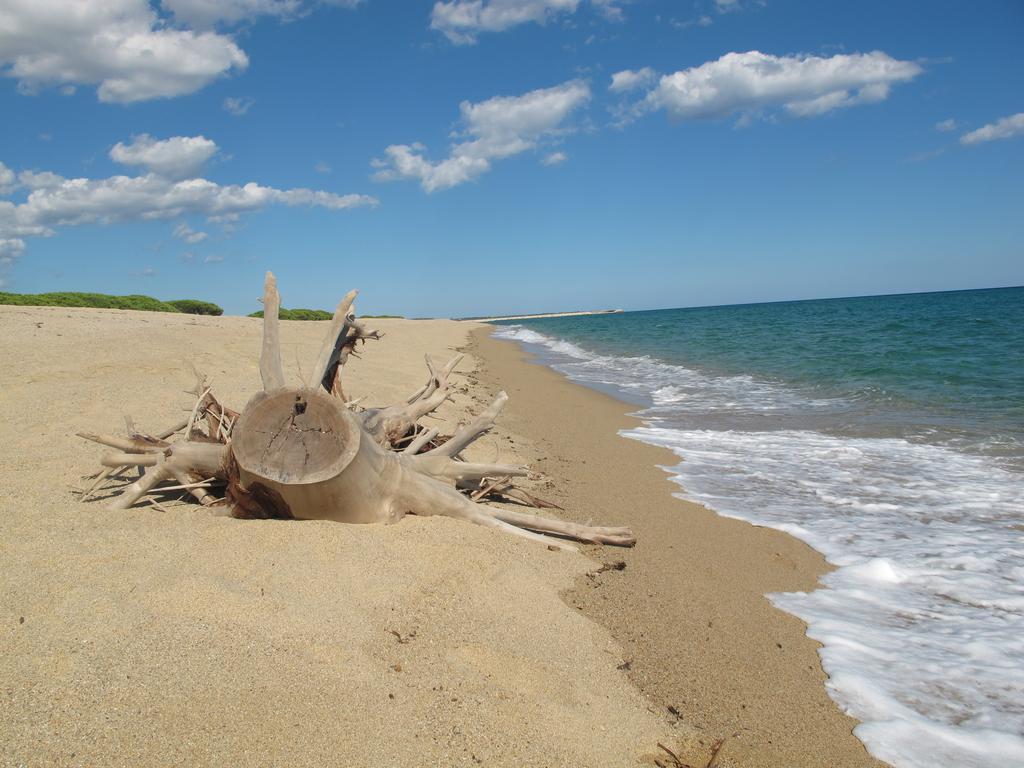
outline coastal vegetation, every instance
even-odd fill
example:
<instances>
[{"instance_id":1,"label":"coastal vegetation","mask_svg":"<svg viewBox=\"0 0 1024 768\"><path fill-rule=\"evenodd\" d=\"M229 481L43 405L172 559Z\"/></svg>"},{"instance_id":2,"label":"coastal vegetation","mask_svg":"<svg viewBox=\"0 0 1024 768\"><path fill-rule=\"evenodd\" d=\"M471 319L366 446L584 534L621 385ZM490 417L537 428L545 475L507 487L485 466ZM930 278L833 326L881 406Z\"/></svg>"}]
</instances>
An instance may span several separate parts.
<instances>
[{"instance_id":1,"label":"coastal vegetation","mask_svg":"<svg viewBox=\"0 0 1024 768\"><path fill-rule=\"evenodd\" d=\"M25 294L0 292L0 304L24 306L40 306L118 309L195 314L218 316L223 314L223 309L217 305L209 302L187 299L166 302L146 295L130 295L120 296L97 293L77 292L61 292L34 294Z\"/></svg>"},{"instance_id":2,"label":"coastal vegetation","mask_svg":"<svg viewBox=\"0 0 1024 768\"><path fill-rule=\"evenodd\" d=\"M299 308L297 309L288 309L281 307L278 313L278 318L284 320L316 321L331 320L334 314L323 310ZM405 319L401 315L360 315L364 318L381 319ZM248 315L249 317L258 318L262 318L264 314L263 310L259 310Z\"/></svg>"},{"instance_id":3,"label":"coastal vegetation","mask_svg":"<svg viewBox=\"0 0 1024 768\"><path fill-rule=\"evenodd\" d=\"M332 319L333 314L323 310L302 308L294 309L288 309L281 307L278 312L278 318L284 320L320 321ZM248 315L249 317L258 318L263 318L264 314L263 310L259 310Z\"/></svg>"},{"instance_id":4,"label":"coastal vegetation","mask_svg":"<svg viewBox=\"0 0 1024 768\"><path fill-rule=\"evenodd\" d=\"M223 308L212 302L190 299L164 301L145 295L126 295L122 296L85 292L54 292L34 294L13 293L0 291L0 305L37 306L117 309L215 316L223 316ZM277 316L283 320L322 321L332 319L333 313L324 310L303 308L288 309L281 307ZM378 315L364 315L365 318L382 318L403 319L401 315L382 314ZM247 315L254 318L263 318L263 309Z\"/></svg>"},{"instance_id":5,"label":"coastal vegetation","mask_svg":"<svg viewBox=\"0 0 1024 768\"><path fill-rule=\"evenodd\" d=\"M223 309L214 303L190 299L183 299L166 302L174 307L179 311L184 313L213 316L219 316L223 314Z\"/></svg>"}]
</instances>

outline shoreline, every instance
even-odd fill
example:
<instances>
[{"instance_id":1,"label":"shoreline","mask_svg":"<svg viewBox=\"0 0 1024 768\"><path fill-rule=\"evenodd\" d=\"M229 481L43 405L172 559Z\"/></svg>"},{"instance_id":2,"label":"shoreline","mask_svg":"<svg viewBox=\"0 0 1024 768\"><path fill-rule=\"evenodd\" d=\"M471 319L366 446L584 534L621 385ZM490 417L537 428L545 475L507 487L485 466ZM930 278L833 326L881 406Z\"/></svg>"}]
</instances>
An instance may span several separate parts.
<instances>
[{"instance_id":1,"label":"shoreline","mask_svg":"<svg viewBox=\"0 0 1024 768\"><path fill-rule=\"evenodd\" d=\"M679 463L671 452L617 434L640 423L629 404L575 382L537 362L515 342L491 338L493 326L472 331L470 350L481 362L477 377L494 389L506 389L511 399L498 424L519 437L515 447L530 466L546 474L551 484L542 494L564 507L564 519L631 525L639 540L635 550L589 547L587 554L610 568L582 579L564 596L568 604L606 628L623 647L630 679L660 710L707 735L710 741L724 739L718 762L747 766L882 766L852 733L857 721L841 712L827 694L816 641L808 639L803 621L770 605L765 593L813 590L830 567L819 552L787 534L718 515L707 507L672 496L677 490L661 466Z\"/></svg>"},{"instance_id":2,"label":"shoreline","mask_svg":"<svg viewBox=\"0 0 1024 768\"><path fill-rule=\"evenodd\" d=\"M591 310L569 311L527 314L504 316L489 316L475 317L453 318L458 321L463 322L488 323L497 321L531 319L570 317L615 314L620 314L625 311L621 309L606 309L602 310Z\"/></svg>"},{"instance_id":3,"label":"shoreline","mask_svg":"<svg viewBox=\"0 0 1024 768\"><path fill-rule=\"evenodd\" d=\"M423 352L444 358L470 345L463 381L438 413L438 426L449 433L505 388L512 398L492 434L471 447L468 459L523 461L548 474L549 482L523 486L566 507L554 517L631 525L641 539L636 549L585 547L584 555L560 552L447 517L407 517L393 526L233 520L184 500L111 512L100 499L83 503L70 492L96 464L99 452L73 435L77 430L115 429L127 413L148 431L176 422L190 406L191 362L213 378L215 393L228 405L240 407L259 386L260 324L249 319L87 309L0 307L4 355L19 363L0 371L0 413L8 459L0 464L0 545L8 565L0 575L0 632L8 649L0 664L7 686L0 707L0 762L83 765L295 762L359 765L653 765L663 743L691 765L704 766L721 738L715 766L876 766L849 732L853 725L826 697L815 649L799 621L770 607L763 591L812 587L825 566L816 552L783 534L732 521L671 497L664 451L614 434L634 422L628 405L525 361L516 343L489 339L492 327L445 321L374 320L385 334L346 370L346 388L373 406L399 401L423 382ZM326 323L281 322L286 379L301 381L304 362L317 354Z\"/></svg>"}]
</instances>

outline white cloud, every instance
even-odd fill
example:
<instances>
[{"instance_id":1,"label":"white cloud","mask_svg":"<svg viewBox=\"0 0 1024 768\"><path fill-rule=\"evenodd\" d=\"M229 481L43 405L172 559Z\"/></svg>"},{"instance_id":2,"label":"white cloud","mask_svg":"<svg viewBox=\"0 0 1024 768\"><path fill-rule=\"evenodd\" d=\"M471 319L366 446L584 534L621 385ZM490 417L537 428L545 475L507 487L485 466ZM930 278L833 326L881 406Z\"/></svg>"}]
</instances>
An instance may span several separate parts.
<instances>
[{"instance_id":1,"label":"white cloud","mask_svg":"<svg viewBox=\"0 0 1024 768\"><path fill-rule=\"evenodd\" d=\"M130 166L140 166L149 172L175 179L191 178L197 176L203 166L219 150L216 143L202 136L189 137L177 136L164 140L157 140L146 134L133 137L129 144L118 143L110 150L109 157L119 164Z\"/></svg>"},{"instance_id":2,"label":"white cloud","mask_svg":"<svg viewBox=\"0 0 1024 768\"><path fill-rule=\"evenodd\" d=\"M0 242L6 243L7 265L25 250L21 238L54 236L59 228L82 225L168 219L190 215L204 216L211 221L235 221L243 214L274 205L319 207L334 210L378 205L376 198L358 194L339 195L334 193L303 188L283 190L251 182L244 185L221 185L203 178L176 179L154 173L137 176L115 176L99 179L80 178L69 179L50 172L23 172L16 178L29 191L23 203L0 200ZM181 224L174 233L188 242L198 242L206 235Z\"/></svg>"},{"instance_id":3,"label":"white cloud","mask_svg":"<svg viewBox=\"0 0 1024 768\"><path fill-rule=\"evenodd\" d=\"M97 84L100 101L124 103L178 96L197 91L218 77L247 68L247 55L226 35L165 27L146 0L105 0L96 3L79 0L5 0L0 11L0 66L4 75L18 80L20 89L30 93L44 86L55 85L73 89L74 85Z\"/></svg>"},{"instance_id":4,"label":"white cloud","mask_svg":"<svg viewBox=\"0 0 1024 768\"><path fill-rule=\"evenodd\" d=\"M129 276L133 277L150 278L157 276L157 272L154 268L150 266L145 268L141 270L129 272Z\"/></svg>"},{"instance_id":5,"label":"white cloud","mask_svg":"<svg viewBox=\"0 0 1024 768\"><path fill-rule=\"evenodd\" d=\"M220 263L224 261L224 256L212 254L205 257L203 261L204 264L215 263Z\"/></svg>"},{"instance_id":6,"label":"white cloud","mask_svg":"<svg viewBox=\"0 0 1024 768\"><path fill-rule=\"evenodd\" d=\"M176 21L197 28L211 28L219 23L234 24L263 15L290 17L296 15L302 5L302 0L161 0L162 8L173 14Z\"/></svg>"},{"instance_id":7,"label":"white cloud","mask_svg":"<svg viewBox=\"0 0 1024 768\"><path fill-rule=\"evenodd\" d=\"M541 161L544 166L554 166L562 164L568 160L568 156L565 152L557 151L546 155Z\"/></svg>"},{"instance_id":8,"label":"white cloud","mask_svg":"<svg viewBox=\"0 0 1024 768\"><path fill-rule=\"evenodd\" d=\"M747 119L763 109L782 108L798 118L819 115L838 108L885 100L893 84L911 80L923 71L917 63L894 59L883 52L822 57L809 55L774 56L756 51L743 53L729 53L714 61L663 76L641 101L628 107L623 113L627 117L636 117L646 112L663 109L675 119L721 118L739 113Z\"/></svg>"},{"instance_id":9,"label":"white cloud","mask_svg":"<svg viewBox=\"0 0 1024 768\"><path fill-rule=\"evenodd\" d=\"M331 166L325 162L321 161L314 164L314 170L319 173L324 174L330 174L332 170Z\"/></svg>"},{"instance_id":10,"label":"white cloud","mask_svg":"<svg viewBox=\"0 0 1024 768\"><path fill-rule=\"evenodd\" d=\"M447 2L435 2L431 16L431 28L440 31L452 42L458 44L471 44L476 42L476 35L480 32L497 32L529 22L544 24L551 18L561 13L575 13L580 0L451 0Z\"/></svg>"},{"instance_id":11,"label":"white cloud","mask_svg":"<svg viewBox=\"0 0 1024 768\"><path fill-rule=\"evenodd\" d=\"M303 0L161 0L162 7L174 15L176 21L193 27L207 29L219 24L231 25L252 20L259 16L274 16L284 19L293 18L310 12L310 6L317 4ZM362 0L322 0L321 4L353 8L359 5Z\"/></svg>"},{"instance_id":12,"label":"white cloud","mask_svg":"<svg viewBox=\"0 0 1024 768\"><path fill-rule=\"evenodd\" d=\"M767 0L714 0L715 11L719 14L727 14L749 9L753 6L758 6L763 7L767 4Z\"/></svg>"},{"instance_id":13,"label":"white cloud","mask_svg":"<svg viewBox=\"0 0 1024 768\"><path fill-rule=\"evenodd\" d=\"M379 169L374 178L378 180L417 178L427 193L449 188L476 178L489 170L493 161L536 148L544 140L571 132L564 124L573 111L585 104L590 99L590 89L585 82L573 80L551 88L535 90L519 96L495 97L479 103L462 102L460 109L464 140L453 144L447 159L434 163L424 157L425 148L421 143L388 146L385 150L386 160L373 160L373 166Z\"/></svg>"},{"instance_id":14,"label":"white cloud","mask_svg":"<svg viewBox=\"0 0 1024 768\"><path fill-rule=\"evenodd\" d=\"M22 255L25 250L25 241L19 238L0 238L0 267L6 268L10 266L16 259Z\"/></svg>"},{"instance_id":15,"label":"white cloud","mask_svg":"<svg viewBox=\"0 0 1024 768\"><path fill-rule=\"evenodd\" d=\"M209 235L205 232L192 230L186 222L181 222L175 228L173 232L174 235L189 244L197 244L207 239Z\"/></svg>"},{"instance_id":16,"label":"white cloud","mask_svg":"<svg viewBox=\"0 0 1024 768\"><path fill-rule=\"evenodd\" d=\"M245 115L254 104L256 99L245 97L226 97L223 102L223 109L233 115L238 116Z\"/></svg>"},{"instance_id":17,"label":"white cloud","mask_svg":"<svg viewBox=\"0 0 1024 768\"><path fill-rule=\"evenodd\" d=\"M971 145L1001 139L1005 139L1024 134L1024 111L998 120L994 123L987 125L963 135L960 139L960 143L964 145Z\"/></svg>"},{"instance_id":18,"label":"white cloud","mask_svg":"<svg viewBox=\"0 0 1024 768\"><path fill-rule=\"evenodd\" d=\"M713 18L705 14L693 19L681 20L673 18L669 20L670 25L677 29L688 29L695 26L706 27L711 26L714 22Z\"/></svg>"},{"instance_id":19,"label":"white cloud","mask_svg":"<svg viewBox=\"0 0 1024 768\"><path fill-rule=\"evenodd\" d=\"M475 44L480 32L500 32L527 23L544 24L562 15L574 15L580 4L580 0L449 0L436 2L431 13L431 28L441 32L454 44ZM609 21L618 22L624 20L621 5L627 0L590 0L591 4L599 14Z\"/></svg>"},{"instance_id":20,"label":"white cloud","mask_svg":"<svg viewBox=\"0 0 1024 768\"><path fill-rule=\"evenodd\" d=\"M376 204L376 199L363 195L343 195L306 189L281 190L251 182L244 185L223 185L201 178L175 180L154 174L133 177L117 176L101 179L70 179L48 174L60 180L35 187L23 204L0 202L0 233L51 234L54 227L171 218L188 214L204 215L209 218L230 216L252 211L274 204L293 206L314 206L337 210Z\"/></svg>"},{"instance_id":21,"label":"white cloud","mask_svg":"<svg viewBox=\"0 0 1024 768\"><path fill-rule=\"evenodd\" d=\"M624 13L621 7L621 2L628 2L628 0L590 0L598 11L606 20L617 23L624 21Z\"/></svg>"},{"instance_id":22,"label":"white cloud","mask_svg":"<svg viewBox=\"0 0 1024 768\"><path fill-rule=\"evenodd\" d=\"M0 162L0 195L5 195L14 189L15 182L15 174L4 163Z\"/></svg>"},{"instance_id":23,"label":"white cloud","mask_svg":"<svg viewBox=\"0 0 1024 768\"><path fill-rule=\"evenodd\" d=\"M957 129L956 119L950 118L936 123L934 127L936 131L943 132L949 132Z\"/></svg>"},{"instance_id":24,"label":"white cloud","mask_svg":"<svg viewBox=\"0 0 1024 768\"><path fill-rule=\"evenodd\" d=\"M57 186L64 181L63 177L51 172L22 171L18 176L18 180L20 185L31 190L49 188Z\"/></svg>"},{"instance_id":25,"label":"white cloud","mask_svg":"<svg viewBox=\"0 0 1024 768\"><path fill-rule=\"evenodd\" d=\"M644 67L639 70L625 70L614 73L609 88L610 91L616 93L624 92L649 85L656 77L655 71L649 67Z\"/></svg>"}]
</instances>

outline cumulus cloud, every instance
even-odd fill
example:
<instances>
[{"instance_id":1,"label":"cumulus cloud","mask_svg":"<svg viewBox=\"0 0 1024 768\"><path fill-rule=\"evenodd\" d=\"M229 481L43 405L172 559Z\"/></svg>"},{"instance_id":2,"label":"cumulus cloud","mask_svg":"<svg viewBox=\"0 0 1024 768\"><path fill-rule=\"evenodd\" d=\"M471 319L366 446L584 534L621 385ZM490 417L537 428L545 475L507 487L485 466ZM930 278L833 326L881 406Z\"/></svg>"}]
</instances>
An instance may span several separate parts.
<instances>
[{"instance_id":1,"label":"cumulus cloud","mask_svg":"<svg viewBox=\"0 0 1024 768\"><path fill-rule=\"evenodd\" d=\"M150 172L171 178L180 179L193 177L197 175L207 161L217 153L218 147L216 143L202 136L189 137L177 136L164 140L158 140L146 134L133 137L129 144L118 143L110 150L109 157L119 164L130 166L139 166Z\"/></svg>"},{"instance_id":2,"label":"cumulus cloud","mask_svg":"<svg viewBox=\"0 0 1024 768\"><path fill-rule=\"evenodd\" d=\"M15 175L13 171L7 167L4 163L0 162L0 195L5 195L9 193L13 190L15 183Z\"/></svg>"},{"instance_id":3,"label":"cumulus cloud","mask_svg":"<svg viewBox=\"0 0 1024 768\"><path fill-rule=\"evenodd\" d=\"M174 235L189 244L197 244L207 239L209 235L205 232L192 230L187 223L183 222L177 225L173 232Z\"/></svg>"},{"instance_id":4,"label":"cumulus cloud","mask_svg":"<svg viewBox=\"0 0 1024 768\"><path fill-rule=\"evenodd\" d=\"M476 42L477 34L481 32L498 32L529 22L544 24L550 19L562 13L575 13L580 0L451 0L447 2L435 2L431 16L431 28L441 32L452 42L458 44L471 44Z\"/></svg>"},{"instance_id":5,"label":"cumulus cloud","mask_svg":"<svg viewBox=\"0 0 1024 768\"><path fill-rule=\"evenodd\" d=\"M46 183L36 183L24 203L0 202L0 234L51 235L56 227L89 224L172 218L189 214L202 215L209 218L234 216L275 204L291 206L314 206L337 210L377 204L375 198L356 194L343 195L306 189L281 190L251 182L244 185L221 185L203 178L175 180L155 174L132 177L116 176L100 179L68 179L52 174L41 174L33 178L45 177Z\"/></svg>"},{"instance_id":6,"label":"cumulus cloud","mask_svg":"<svg viewBox=\"0 0 1024 768\"><path fill-rule=\"evenodd\" d=\"M632 118L648 112L663 109L672 117L678 119L720 118L740 114L748 118L764 110L780 108L797 117L816 116L836 109L885 100L893 84L911 80L923 71L917 63L897 60L880 51L825 57L809 55L776 56L755 51L743 53L730 53L699 66L662 76L640 102L624 108L622 117Z\"/></svg>"},{"instance_id":7,"label":"cumulus cloud","mask_svg":"<svg viewBox=\"0 0 1024 768\"><path fill-rule=\"evenodd\" d=\"M223 102L223 109L233 115L238 116L245 115L254 104L256 99L245 97L226 97Z\"/></svg>"},{"instance_id":8,"label":"cumulus cloud","mask_svg":"<svg viewBox=\"0 0 1024 768\"><path fill-rule=\"evenodd\" d=\"M681 20L673 18L668 20L670 25L677 29L685 30L695 26L706 27L711 26L714 22L713 18L705 14L696 18Z\"/></svg>"},{"instance_id":9,"label":"cumulus cloud","mask_svg":"<svg viewBox=\"0 0 1024 768\"><path fill-rule=\"evenodd\" d=\"M547 154L541 161L544 166L554 166L562 164L568 160L568 156L565 152L558 151Z\"/></svg>"},{"instance_id":10,"label":"cumulus cloud","mask_svg":"<svg viewBox=\"0 0 1024 768\"><path fill-rule=\"evenodd\" d=\"M465 139L452 145L448 158L433 163L424 156L426 149L422 144L392 145L385 148L386 160L373 160L373 166L379 170L373 175L376 180L419 179L424 191L431 192L452 187L476 178L489 170L492 162L536 148L543 142L571 131L565 124L570 115L590 99L590 88L585 82L573 80L551 88L535 90L519 96L501 96L477 103L465 101L460 105L461 120L465 128L459 135Z\"/></svg>"},{"instance_id":11,"label":"cumulus cloud","mask_svg":"<svg viewBox=\"0 0 1024 768\"><path fill-rule=\"evenodd\" d=\"M308 13L313 5L319 4L355 8L363 0L323 0L319 3L309 2L302 0L161 0L161 4L164 9L173 14L176 21L201 29L211 28L218 24L230 25L252 20L259 16L273 16L283 19L293 18Z\"/></svg>"},{"instance_id":12,"label":"cumulus cloud","mask_svg":"<svg viewBox=\"0 0 1024 768\"><path fill-rule=\"evenodd\" d=\"M0 266L7 266L25 251L24 237L53 237L61 227L170 219L191 215L202 216L211 221L232 221L244 214L272 205L319 207L331 210L341 210L379 204L375 198L359 194L339 195L331 192L301 188L282 190L252 182L242 185L222 185L203 178L178 179L153 172L138 176L121 175L98 179L82 178L69 179L54 173L25 171L17 175L19 187L27 192L23 203L0 199ZM191 244L205 239L206 235L180 223L174 233Z\"/></svg>"},{"instance_id":13,"label":"cumulus cloud","mask_svg":"<svg viewBox=\"0 0 1024 768\"><path fill-rule=\"evenodd\" d=\"M644 67L639 70L625 70L617 72L613 74L609 90L614 93L619 93L632 90L649 85L656 77L655 71L649 67Z\"/></svg>"},{"instance_id":14,"label":"cumulus cloud","mask_svg":"<svg viewBox=\"0 0 1024 768\"><path fill-rule=\"evenodd\" d=\"M960 139L961 144L967 146L995 140L1010 138L1024 133L1024 111L998 120L994 123L987 125L963 135Z\"/></svg>"},{"instance_id":15,"label":"cumulus cloud","mask_svg":"<svg viewBox=\"0 0 1024 768\"><path fill-rule=\"evenodd\" d=\"M0 267L9 267L16 259L22 255L25 250L25 241L19 238L0 238Z\"/></svg>"},{"instance_id":16,"label":"cumulus cloud","mask_svg":"<svg viewBox=\"0 0 1024 768\"><path fill-rule=\"evenodd\" d=\"M52 84L72 91L75 85L97 85L100 101L125 103L191 94L219 77L247 68L247 55L227 36L210 31L202 32L166 27L146 0L105 0L101 2L83 2L79 0L5 0L0 15L0 73L18 80L19 88L28 93Z\"/></svg>"},{"instance_id":17,"label":"cumulus cloud","mask_svg":"<svg viewBox=\"0 0 1024 768\"><path fill-rule=\"evenodd\" d=\"M23 240L16 238L10 238L8 239L0 238L0 288L3 288L8 284L4 274L23 253L25 249L25 244Z\"/></svg>"},{"instance_id":18,"label":"cumulus cloud","mask_svg":"<svg viewBox=\"0 0 1024 768\"><path fill-rule=\"evenodd\" d=\"M461 45L477 43L477 35L483 32L500 32L527 23L544 24L560 16L574 14L580 5L580 0L449 0L436 2L431 15L431 28L444 34L451 42ZM623 20L622 3L626 0L589 0L597 12L607 20L617 22Z\"/></svg>"},{"instance_id":19,"label":"cumulus cloud","mask_svg":"<svg viewBox=\"0 0 1024 768\"><path fill-rule=\"evenodd\" d=\"M624 12L621 6L621 2L628 2L628 0L590 0L597 10L606 20L618 23L624 21Z\"/></svg>"},{"instance_id":20,"label":"cumulus cloud","mask_svg":"<svg viewBox=\"0 0 1024 768\"><path fill-rule=\"evenodd\" d=\"M934 127L936 131L943 132L948 132L956 130L957 126L955 119L951 118L936 123Z\"/></svg>"},{"instance_id":21,"label":"cumulus cloud","mask_svg":"<svg viewBox=\"0 0 1024 768\"><path fill-rule=\"evenodd\" d=\"M296 15L302 6L301 0L162 0L161 4L164 9L173 14L176 21L197 28L211 28L219 23L234 24L264 15L283 17L290 17Z\"/></svg>"}]
</instances>

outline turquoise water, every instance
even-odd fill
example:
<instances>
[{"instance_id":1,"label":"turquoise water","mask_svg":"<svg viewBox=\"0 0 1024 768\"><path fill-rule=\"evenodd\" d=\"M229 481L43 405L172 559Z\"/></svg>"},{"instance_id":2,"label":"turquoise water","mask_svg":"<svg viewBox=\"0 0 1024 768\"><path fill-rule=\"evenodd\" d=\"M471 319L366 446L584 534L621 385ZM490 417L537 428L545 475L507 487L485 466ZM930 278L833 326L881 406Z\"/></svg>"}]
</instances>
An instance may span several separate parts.
<instances>
[{"instance_id":1,"label":"turquoise water","mask_svg":"<svg viewBox=\"0 0 1024 768\"><path fill-rule=\"evenodd\" d=\"M903 435L909 439L953 444L962 449L1019 459L1024 458L1024 288L1000 289L650 311L605 315L519 321L516 325L576 343L590 351L624 357L644 356L714 375L743 374L787 387L794 393L819 401L815 416L832 416L819 427L851 434ZM779 424L803 420L809 414L781 412Z\"/></svg>"},{"instance_id":2,"label":"turquoise water","mask_svg":"<svg viewBox=\"0 0 1024 768\"><path fill-rule=\"evenodd\" d=\"M809 622L809 634L824 644L821 654L833 699L862 722L856 732L873 754L898 766L1024 766L1024 288L1001 289L670 310L522 321L502 325L495 335L517 340L547 364L588 385L608 390L637 405L643 425L624 434L674 450L680 462L668 468L684 496L706 503L720 513L785 530L809 542L838 567L815 593L772 595L772 602Z\"/></svg>"}]
</instances>

